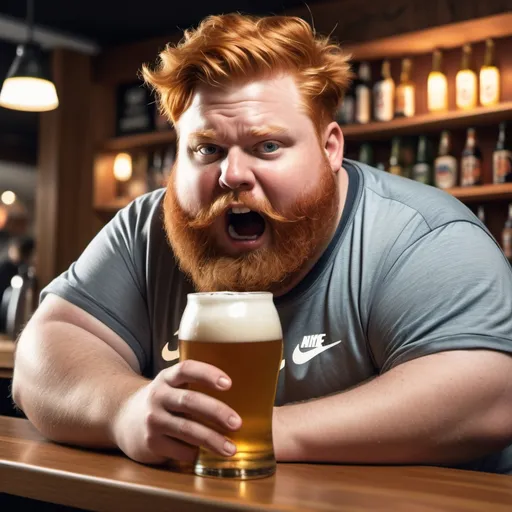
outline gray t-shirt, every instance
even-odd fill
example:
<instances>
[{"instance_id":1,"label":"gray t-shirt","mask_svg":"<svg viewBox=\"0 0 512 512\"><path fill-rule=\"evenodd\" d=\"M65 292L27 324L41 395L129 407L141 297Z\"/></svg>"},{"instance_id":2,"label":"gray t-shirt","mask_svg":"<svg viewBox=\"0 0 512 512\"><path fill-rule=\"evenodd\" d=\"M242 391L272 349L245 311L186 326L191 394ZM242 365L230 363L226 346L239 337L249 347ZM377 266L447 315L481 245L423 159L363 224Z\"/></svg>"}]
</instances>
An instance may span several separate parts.
<instances>
[{"instance_id":1,"label":"gray t-shirt","mask_svg":"<svg viewBox=\"0 0 512 512\"><path fill-rule=\"evenodd\" d=\"M400 364L425 355L456 349L488 349L512 353L512 273L508 263L494 239L468 208L445 192L377 170L354 161L344 160L350 181L346 205L335 236L317 264L300 284L284 296L275 299L284 332L284 362L279 377L276 405L311 399L343 391ZM42 291L41 299L49 293L58 295L98 318L126 341L136 354L144 375L151 377L177 361L177 331L188 293L194 288L177 267L163 228L161 205L164 191L159 190L140 197L117 214L94 239L76 262ZM512 472L512 446L505 451L463 467L489 471Z\"/></svg>"}]
</instances>

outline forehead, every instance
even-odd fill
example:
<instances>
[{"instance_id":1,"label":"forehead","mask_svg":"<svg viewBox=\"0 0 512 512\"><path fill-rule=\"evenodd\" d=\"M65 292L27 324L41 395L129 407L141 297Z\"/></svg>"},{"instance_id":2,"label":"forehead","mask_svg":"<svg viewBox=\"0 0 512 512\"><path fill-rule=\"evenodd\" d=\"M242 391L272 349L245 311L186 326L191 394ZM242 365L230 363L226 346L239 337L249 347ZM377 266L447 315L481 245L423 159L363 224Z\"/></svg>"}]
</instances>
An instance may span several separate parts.
<instances>
[{"instance_id":1,"label":"forehead","mask_svg":"<svg viewBox=\"0 0 512 512\"><path fill-rule=\"evenodd\" d=\"M299 129L302 123L311 124L310 120L305 112L300 93L295 82L291 76L282 76L271 78L265 78L234 84L220 88L215 88L203 85L196 88L190 107L186 110L178 122L178 128L182 136L201 129L213 128L224 131L242 127L250 127L273 124Z\"/></svg>"}]
</instances>

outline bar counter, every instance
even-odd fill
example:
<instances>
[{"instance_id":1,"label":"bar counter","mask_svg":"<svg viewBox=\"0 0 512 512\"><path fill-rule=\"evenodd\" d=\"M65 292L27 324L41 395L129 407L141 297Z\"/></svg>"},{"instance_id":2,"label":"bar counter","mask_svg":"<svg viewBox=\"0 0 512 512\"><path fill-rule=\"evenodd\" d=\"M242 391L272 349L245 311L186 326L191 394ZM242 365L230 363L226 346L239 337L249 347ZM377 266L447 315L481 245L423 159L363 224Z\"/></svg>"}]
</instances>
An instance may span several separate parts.
<instances>
[{"instance_id":1,"label":"bar counter","mask_svg":"<svg viewBox=\"0 0 512 512\"><path fill-rule=\"evenodd\" d=\"M177 510L186 512L223 510L296 511L302 510L321 511L477 511L510 512L512 508L512 478L507 476L431 467L344 466L313 464L278 464L276 475L266 479L247 481L231 481L199 477L165 468L145 466L132 461L118 452L101 452L59 445L45 440L26 419L0 417L0 492L53 503L97 511L133 511L148 510L152 512Z\"/></svg>"}]
</instances>

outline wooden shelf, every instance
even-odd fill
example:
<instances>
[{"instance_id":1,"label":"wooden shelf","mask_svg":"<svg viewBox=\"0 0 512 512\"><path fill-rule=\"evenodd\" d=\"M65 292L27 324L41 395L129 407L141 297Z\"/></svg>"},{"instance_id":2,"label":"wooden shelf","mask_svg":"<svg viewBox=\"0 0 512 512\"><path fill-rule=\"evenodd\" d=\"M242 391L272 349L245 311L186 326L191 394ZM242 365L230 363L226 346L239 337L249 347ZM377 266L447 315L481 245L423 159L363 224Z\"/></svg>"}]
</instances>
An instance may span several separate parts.
<instances>
[{"instance_id":1,"label":"wooden shelf","mask_svg":"<svg viewBox=\"0 0 512 512\"><path fill-rule=\"evenodd\" d=\"M104 144L102 149L105 151L119 151L128 150L163 144L172 144L176 139L176 134L174 129L171 130L161 131L117 137L107 140Z\"/></svg>"},{"instance_id":2,"label":"wooden shelf","mask_svg":"<svg viewBox=\"0 0 512 512\"><path fill-rule=\"evenodd\" d=\"M492 184L468 187L456 187L445 191L449 193L458 199L465 203L484 202L503 200L508 200L512 201L512 183L506 183L504 184Z\"/></svg>"},{"instance_id":3,"label":"wooden shelf","mask_svg":"<svg viewBox=\"0 0 512 512\"><path fill-rule=\"evenodd\" d=\"M461 47L467 43L474 43L483 41L488 38L496 39L512 35L512 13L505 13L462 22L444 25L432 28L375 40L353 45L344 46L345 51L351 54L353 60L373 60L387 58L395 58L410 55L431 53L435 48L444 49Z\"/></svg>"},{"instance_id":4,"label":"wooden shelf","mask_svg":"<svg viewBox=\"0 0 512 512\"><path fill-rule=\"evenodd\" d=\"M504 184L490 184L478 186L466 187L457 187L444 190L448 193L465 203L487 202L503 200L507 200L512 202L512 183ZM97 214L101 217L108 220L114 216L117 212L129 204L130 201L121 198L120 200L103 205L96 205L94 209Z\"/></svg>"},{"instance_id":5,"label":"wooden shelf","mask_svg":"<svg viewBox=\"0 0 512 512\"><path fill-rule=\"evenodd\" d=\"M466 128L470 126L477 126L489 124L497 124L512 117L512 101L506 101L490 107L478 107L469 111L457 110L420 115L409 118L400 118L387 122L376 122L360 125L341 125L345 137L349 140L373 140L387 138L397 135L418 135L422 133L439 131L446 129Z\"/></svg>"}]
</instances>

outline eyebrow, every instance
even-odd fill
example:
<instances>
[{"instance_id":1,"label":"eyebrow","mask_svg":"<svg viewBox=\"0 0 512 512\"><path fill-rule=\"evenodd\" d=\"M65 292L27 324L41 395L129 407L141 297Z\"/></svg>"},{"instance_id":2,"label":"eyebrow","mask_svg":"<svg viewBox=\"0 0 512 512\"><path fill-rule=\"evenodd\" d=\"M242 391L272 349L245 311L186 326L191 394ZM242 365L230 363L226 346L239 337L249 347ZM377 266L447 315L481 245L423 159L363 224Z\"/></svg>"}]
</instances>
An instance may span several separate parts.
<instances>
[{"instance_id":1,"label":"eyebrow","mask_svg":"<svg viewBox=\"0 0 512 512\"><path fill-rule=\"evenodd\" d=\"M275 125L263 125L261 126L252 127L247 130L244 130L244 135L248 135L256 138L263 137L270 137L287 133L287 129L281 126ZM214 140L219 139L217 131L211 128L199 130L193 132L189 135L189 139Z\"/></svg>"}]
</instances>

